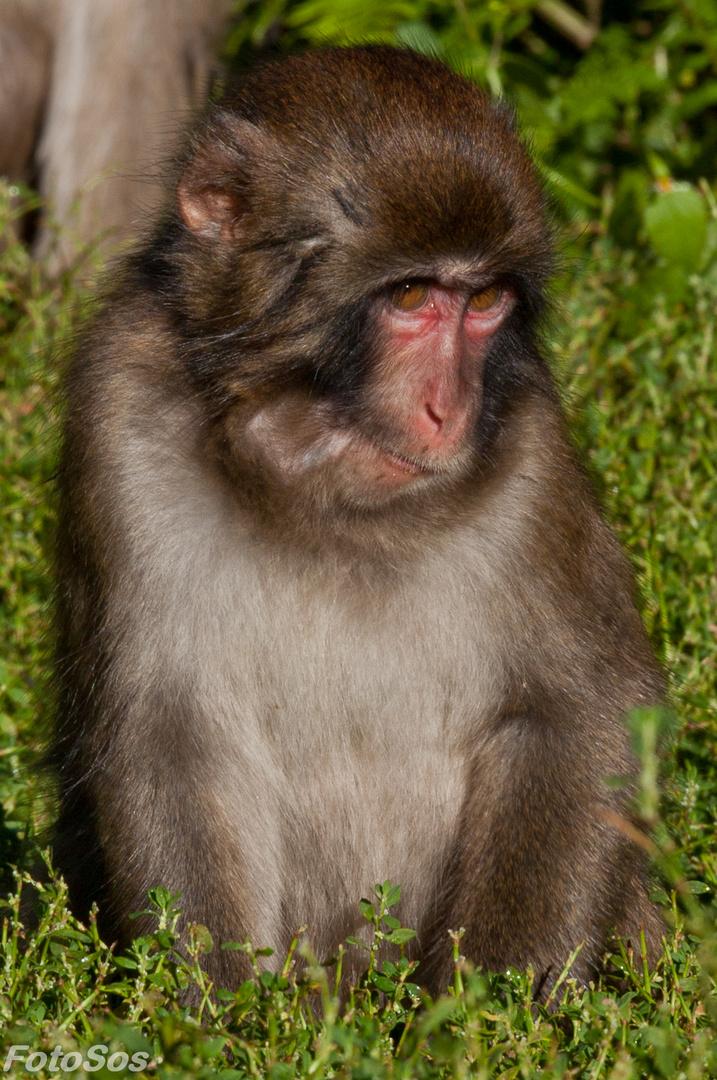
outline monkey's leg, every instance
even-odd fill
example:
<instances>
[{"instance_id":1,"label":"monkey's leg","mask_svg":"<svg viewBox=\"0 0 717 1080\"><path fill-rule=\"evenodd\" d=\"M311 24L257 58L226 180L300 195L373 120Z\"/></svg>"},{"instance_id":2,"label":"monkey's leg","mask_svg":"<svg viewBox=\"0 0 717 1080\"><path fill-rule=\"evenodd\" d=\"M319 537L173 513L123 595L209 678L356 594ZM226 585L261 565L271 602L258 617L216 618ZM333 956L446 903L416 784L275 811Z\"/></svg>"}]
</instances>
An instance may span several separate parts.
<instances>
[{"instance_id":1,"label":"monkey's leg","mask_svg":"<svg viewBox=\"0 0 717 1080\"><path fill-rule=\"evenodd\" d=\"M447 930L466 927L460 951L474 963L490 970L534 967L536 996L544 1000L575 947L581 946L570 975L585 983L598 968L606 939L612 927L631 932L645 926L653 958L659 941L660 921L646 894L642 853L610 821L606 811L625 816L625 792L608 788L606 778L625 773L630 760L622 753L600 755L600 742L579 718L564 726L532 715L503 721L484 743L472 764L459 832L445 879L449 884L445 905L431 933L432 948L420 972L434 991L444 989L452 975Z\"/></svg>"}]
</instances>

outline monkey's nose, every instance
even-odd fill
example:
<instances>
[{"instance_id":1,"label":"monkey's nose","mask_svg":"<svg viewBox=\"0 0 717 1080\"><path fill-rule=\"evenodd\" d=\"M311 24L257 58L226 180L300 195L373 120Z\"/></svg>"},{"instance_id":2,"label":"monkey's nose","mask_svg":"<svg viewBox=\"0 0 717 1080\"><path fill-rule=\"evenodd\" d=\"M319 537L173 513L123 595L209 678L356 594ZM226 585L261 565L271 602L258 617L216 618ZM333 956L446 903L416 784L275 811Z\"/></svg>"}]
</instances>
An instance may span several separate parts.
<instances>
[{"instance_id":1,"label":"monkey's nose","mask_svg":"<svg viewBox=\"0 0 717 1080\"><path fill-rule=\"evenodd\" d=\"M443 403L438 400L432 399L423 403L414 413L411 420L411 427L414 438L419 439L422 452L450 452L464 438L467 424L467 410L465 404L456 401Z\"/></svg>"}]
</instances>

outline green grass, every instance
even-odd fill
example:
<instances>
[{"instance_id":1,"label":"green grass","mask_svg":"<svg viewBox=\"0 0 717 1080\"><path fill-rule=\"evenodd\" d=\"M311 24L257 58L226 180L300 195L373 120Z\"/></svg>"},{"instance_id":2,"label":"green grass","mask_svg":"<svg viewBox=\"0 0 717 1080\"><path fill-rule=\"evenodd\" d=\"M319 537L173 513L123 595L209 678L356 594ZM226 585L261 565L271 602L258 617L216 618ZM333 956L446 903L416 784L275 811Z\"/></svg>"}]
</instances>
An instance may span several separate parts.
<instances>
[{"instance_id":1,"label":"green grass","mask_svg":"<svg viewBox=\"0 0 717 1080\"><path fill-rule=\"evenodd\" d=\"M265 974L229 993L211 994L198 961L211 943L204 929L196 928L190 957L173 954L174 901L160 888L152 896L158 929L119 958L99 940L94 924L82 928L66 911L62 884L43 886L44 916L32 935L22 930L17 892L6 911L0 948L0 1041L53 1052L106 1044L111 1052L146 1053L150 1072L162 1076L411 1078L457 1076L633 1078L717 1076L717 945L713 899L717 881L717 564L717 371L715 339L717 268L684 282L669 304L659 292L659 269L617 250L601 235L576 239L570 270L558 284L554 350L573 430L636 571L646 627L670 675L679 728L663 753L664 782L660 821L656 819L650 740L654 715L643 716L639 727L644 753L642 806L659 848L672 926L663 960L653 974L623 945L615 942L614 980L582 992L564 980L549 1012L531 1005L531 973L492 975L472 972L462 962L457 940L455 984L444 998L430 1003L415 990L421 979L401 957L401 931L390 921L388 885L362 909L378 933L393 940L391 961L379 971L372 958L368 978L341 1011L326 973L308 956L276 977ZM52 814L52 801L31 774L50 700L47 678L49 582L45 562L51 528L56 361L82 317L85 295L70 275L50 285L19 244L8 241L0 251L0 856L4 866L21 858L21 837L40 835ZM34 1074L15 1064L11 1075L59 1076L48 1064ZM0 231L8 199L0 193ZM101 1068L97 1076L132 1075Z\"/></svg>"}]
</instances>

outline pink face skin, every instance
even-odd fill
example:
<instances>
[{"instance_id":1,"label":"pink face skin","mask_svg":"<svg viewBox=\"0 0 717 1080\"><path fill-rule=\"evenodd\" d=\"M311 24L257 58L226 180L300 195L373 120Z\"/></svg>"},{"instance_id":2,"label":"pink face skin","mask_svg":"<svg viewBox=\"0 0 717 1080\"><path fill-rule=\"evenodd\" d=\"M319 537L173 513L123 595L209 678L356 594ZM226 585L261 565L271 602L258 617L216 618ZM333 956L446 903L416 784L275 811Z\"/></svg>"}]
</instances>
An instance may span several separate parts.
<instances>
[{"instance_id":1,"label":"pink face skin","mask_svg":"<svg viewBox=\"0 0 717 1080\"><path fill-rule=\"evenodd\" d=\"M395 289L391 297L377 302L376 322L379 333L378 361L363 395L361 417L348 422L333 404L294 392L268 404L252 416L245 429L245 449L291 486L301 488L318 480L324 488L337 488L343 497L363 503L384 502L392 493L428 481L433 476L460 471L470 453L468 444L481 408L483 367L492 338L512 308L516 299L510 289L491 286L478 293L430 282L409 282Z\"/></svg>"},{"instance_id":2,"label":"pink face skin","mask_svg":"<svg viewBox=\"0 0 717 1080\"><path fill-rule=\"evenodd\" d=\"M378 323L385 337L386 347L368 393L369 414L381 417L396 434L396 442L392 441L386 449L393 451L398 469L409 475L426 470L435 471L448 464L462 449L480 411L484 361L491 339L513 305L513 294L505 289L488 289L481 294L431 283L416 289L425 289L425 300L407 311L396 301L386 301L378 314ZM471 305L471 296L495 300L484 310L476 310ZM402 482L397 472L394 480Z\"/></svg>"}]
</instances>

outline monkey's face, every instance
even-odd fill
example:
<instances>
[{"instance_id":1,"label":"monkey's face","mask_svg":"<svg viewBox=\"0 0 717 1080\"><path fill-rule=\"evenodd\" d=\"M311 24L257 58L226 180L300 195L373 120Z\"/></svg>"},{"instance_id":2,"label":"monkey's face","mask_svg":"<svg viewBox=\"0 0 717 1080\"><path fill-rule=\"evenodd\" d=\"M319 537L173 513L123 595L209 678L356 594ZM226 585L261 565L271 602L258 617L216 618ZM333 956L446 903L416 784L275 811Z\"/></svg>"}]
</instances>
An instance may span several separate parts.
<instances>
[{"instance_id":1,"label":"monkey's face","mask_svg":"<svg viewBox=\"0 0 717 1080\"><path fill-rule=\"evenodd\" d=\"M193 150L178 187L178 210L191 239L185 264L193 294L187 305L203 353L199 369L222 426L226 456L232 466L275 499L282 494L302 508L375 508L449 491L478 472L490 424L496 422L498 397L506 392L506 373L533 362L528 337L538 309L548 255L539 184L506 112L493 108L481 92L443 67L404 53L391 56L404 70L394 77L383 61L372 67L372 50L333 50L312 59L308 82L299 57L250 79L233 109L221 109Z\"/></svg>"},{"instance_id":2,"label":"monkey's face","mask_svg":"<svg viewBox=\"0 0 717 1080\"><path fill-rule=\"evenodd\" d=\"M373 358L357 387L322 390L295 386L272 393L265 401L241 403L234 408L228 428L233 451L275 487L283 487L306 502L320 493L323 505L378 506L406 492L446 488L472 472L476 464L475 430L480 420L485 360L494 337L514 306L515 298L511 288L494 283L478 289L456 283L444 284L434 280L408 280L372 299L367 317L373 340Z\"/></svg>"}]
</instances>

